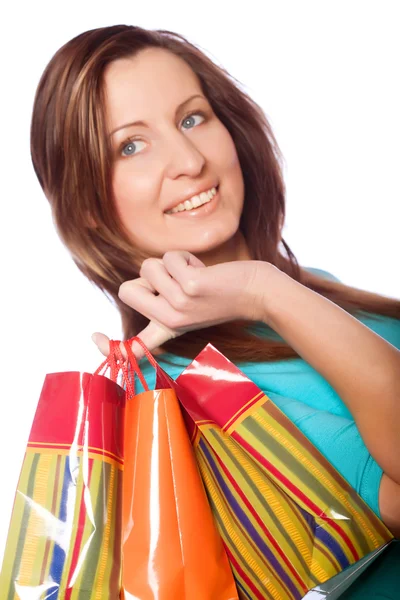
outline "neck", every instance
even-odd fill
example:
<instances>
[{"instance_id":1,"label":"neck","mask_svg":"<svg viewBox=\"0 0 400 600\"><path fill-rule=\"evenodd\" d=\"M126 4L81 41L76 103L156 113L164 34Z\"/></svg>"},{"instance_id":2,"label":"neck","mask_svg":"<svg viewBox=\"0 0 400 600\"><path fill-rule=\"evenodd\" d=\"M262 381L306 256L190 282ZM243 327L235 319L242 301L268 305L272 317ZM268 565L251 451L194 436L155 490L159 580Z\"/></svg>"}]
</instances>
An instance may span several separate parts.
<instances>
[{"instance_id":1,"label":"neck","mask_svg":"<svg viewBox=\"0 0 400 600\"><path fill-rule=\"evenodd\" d=\"M230 262L240 260L252 260L248 246L242 233L239 229L234 236L221 246L207 252L196 254L196 255L206 266L210 266L226 262Z\"/></svg>"}]
</instances>

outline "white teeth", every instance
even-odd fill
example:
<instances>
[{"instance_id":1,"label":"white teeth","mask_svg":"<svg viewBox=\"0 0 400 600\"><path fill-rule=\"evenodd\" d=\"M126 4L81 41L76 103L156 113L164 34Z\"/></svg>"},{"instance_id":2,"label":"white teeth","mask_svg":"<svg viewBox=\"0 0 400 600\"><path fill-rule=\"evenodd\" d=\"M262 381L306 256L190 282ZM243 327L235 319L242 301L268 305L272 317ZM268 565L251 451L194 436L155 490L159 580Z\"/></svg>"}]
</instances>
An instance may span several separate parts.
<instances>
[{"instance_id":1,"label":"white teeth","mask_svg":"<svg viewBox=\"0 0 400 600\"><path fill-rule=\"evenodd\" d=\"M172 214L186 210L191 210L211 201L214 196L216 195L217 191L215 187L212 187L209 191L200 193L200 195L193 196L190 200L186 200L167 212L166 214Z\"/></svg>"},{"instance_id":2,"label":"white teeth","mask_svg":"<svg viewBox=\"0 0 400 600\"><path fill-rule=\"evenodd\" d=\"M194 207L198 207L202 205L201 197L195 196L194 196L191 201Z\"/></svg>"}]
</instances>

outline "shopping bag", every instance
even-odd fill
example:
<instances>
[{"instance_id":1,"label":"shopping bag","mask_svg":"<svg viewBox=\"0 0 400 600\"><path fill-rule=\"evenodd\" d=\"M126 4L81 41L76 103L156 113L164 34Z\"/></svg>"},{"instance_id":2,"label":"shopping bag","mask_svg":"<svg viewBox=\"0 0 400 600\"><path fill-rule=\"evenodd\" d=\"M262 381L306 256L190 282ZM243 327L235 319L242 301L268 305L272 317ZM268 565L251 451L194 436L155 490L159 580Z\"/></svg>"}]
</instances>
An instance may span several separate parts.
<instances>
[{"instance_id":1,"label":"shopping bag","mask_svg":"<svg viewBox=\"0 0 400 600\"><path fill-rule=\"evenodd\" d=\"M106 377L76 372L64 372L46 375L29 438L15 497L0 579L0 600L68 600L75 598L81 600L115 600L119 598L121 570L121 524L123 449L123 418L125 395L124 389Z\"/></svg>"},{"instance_id":2,"label":"shopping bag","mask_svg":"<svg viewBox=\"0 0 400 600\"><path fill-rule=\"evenodd\" d=\"M296 427L251 380L209 343L172 384L183 408L184 417L210 503L234 573L239 593L246 599L296 600L304 597L307 592L341 572L372 552L384 547L393 537L380 520L346 481Z\"/></svg>"},{"instance_id":3,"label":"shopping bag","mask_svg":"<svg viewBox=\"0 0 400 600\"><path fill-rule=\"evenodd\" d=\"M123 505L122 526L122 598L133 600L236 600L238 596L233 576L222 541L215 524L176 396L165 373L159 372L159 380L164 379L161 387L156 391L149 390L132 353L130 341L124 343L130 362L130 373L125 372L127 394L125 412ZM133 373L140 377L145 391L135 396ZM157 366L153 358L142 343L152 365ZM124 369L127 365L120 361Z\"/></svg>"},{"instance_id":4,"label":"shopping bag","mask_svg":"<svg viewBox=\"0 0 400 600\"><path fill-rule=\"evenodd\" d=\"M304 600L338 600L373 600L377 599L398 600L400 585L400 540L391 539L387 544L372 552L332 578L314 588L305 595Z\"/></svg>"}]
</instances>

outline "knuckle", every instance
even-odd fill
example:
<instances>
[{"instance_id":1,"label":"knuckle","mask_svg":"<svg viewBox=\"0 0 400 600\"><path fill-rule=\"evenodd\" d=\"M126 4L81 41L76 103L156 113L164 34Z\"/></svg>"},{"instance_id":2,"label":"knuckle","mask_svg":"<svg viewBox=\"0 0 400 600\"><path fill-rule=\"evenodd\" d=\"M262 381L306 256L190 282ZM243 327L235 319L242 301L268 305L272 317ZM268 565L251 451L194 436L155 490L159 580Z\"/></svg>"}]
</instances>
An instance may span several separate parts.
<instances>
[{"instance_id":1,"label":"knuckle","mask_svg":"<svg viewBox=\"0 0 400 600\"><path fill-rule=\"evenodd\" d=\"M132 303L139 292L144 281L146 281L141 278L136 278L136 279L123 282L119 287L118 292L118 296L123 302L128 303Z\"/></svg>"},{"instance_id":2,"label":"knuckle","mask_svg":"<svg viewBox=\"0 0 400 600\"><path fill-rule=\"evenodd\" d=\"M147 258L142 262L140 270L140 274L142 277L142 273L146 272L150 267L151 269L152 260L151 258Z\"/></svg>"},{"instance_id":3,"label":"knuckle","mask_svg":"<svg viewBox=\"0 0 400 600\"><path fill-rule=\"evenodd\" d=\"M188 304L187 298L182 294L176 294L174 297L173 301L173 305L176 310L184 311L187 308Z\"/></svg>"},{"instance_id":4,"label":"knuckle","mask_svg":"<svg viewBox=\"0 0 400 600\"><path fill-rule=\"evenodd\" d=\"M167 261L175 256L176 252L174 251L166 251L163 256L163 260L167 260Z\"/></svg>"},{"instance_id":5,"label":"knuckle","mask_svg":"<svg viewBox=\"0 0 400 600\"><path fill-rule=\"evenodd\" d=\"M130 285L128 281L124 281L119 287L118 294L119 298L123 299L123 297L125 297L130 288Z\"/></svg>"},{"instance_id":6,"label":"knuckle","mask_svg":"<svg viewBox=\"0 0 400 600\"><path fill-rule=\"evenodd\" d=\"M190 296L193 296L199 293L199 281L193 277L189 279L182 286L186 294Z\"/></svg>"}]
</instances>

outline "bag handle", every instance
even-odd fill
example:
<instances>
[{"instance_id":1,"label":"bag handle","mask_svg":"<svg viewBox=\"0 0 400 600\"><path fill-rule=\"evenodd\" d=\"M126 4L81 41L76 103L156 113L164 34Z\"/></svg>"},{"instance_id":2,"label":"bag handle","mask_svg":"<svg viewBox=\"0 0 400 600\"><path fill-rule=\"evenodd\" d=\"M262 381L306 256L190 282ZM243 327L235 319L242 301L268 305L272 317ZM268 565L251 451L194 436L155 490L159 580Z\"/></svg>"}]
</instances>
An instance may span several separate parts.
<instances>
[{"instance_id":1,"label":"bag handle","mask_svg":"<svg viewBox=\"0 0 400 600\"><path fill-rule=\"evenodd\" d=\"M126 390L128 395L128 399L135 395L134 373L136 373L142 384L145 391L149 391L147 383L139 366L136 358L132 350L132 345L133 341L137 342L143 348L145 355L153 366L157 368L157 363L144 343L138 336L134 336L127 341L110 340L110 351L108 356L96 370L94 375L104 375L109 367L110 369L110 380L117 382L118 375L122 371L122 378L126 385ZM121 343L125 349L128 358L124 358L121 348Z\"/></svg>"},{"instance_id":2,"label":"bag handle","mask_svg":"<svg viewBox=\"0 0 400 600\"><path fill-rule=\"evenodd\" d=\"M124 342L125 348L129 356L132 355L135 362L139 370L140 369L134 356L132 349L132 344L135 340L142 348L146 356L153 367L157 368L157 363L153 356L142 340L138 336L134 336L128 340Z\"/></svg>"}]
</instances>

